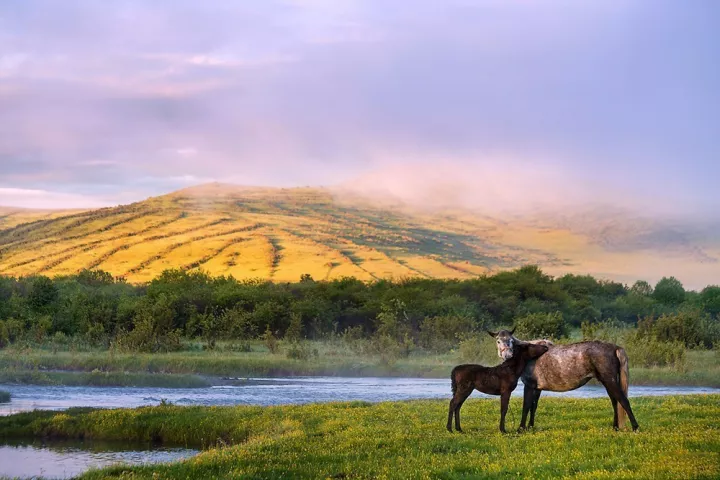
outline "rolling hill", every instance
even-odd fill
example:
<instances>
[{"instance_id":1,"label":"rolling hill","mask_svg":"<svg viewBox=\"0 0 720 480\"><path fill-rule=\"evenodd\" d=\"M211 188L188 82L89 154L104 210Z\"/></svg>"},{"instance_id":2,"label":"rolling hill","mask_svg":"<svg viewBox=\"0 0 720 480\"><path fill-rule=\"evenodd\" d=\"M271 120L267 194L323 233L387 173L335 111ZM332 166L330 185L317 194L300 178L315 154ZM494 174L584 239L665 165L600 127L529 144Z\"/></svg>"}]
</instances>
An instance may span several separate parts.
<instances>
[{"instance_id":1,"label":"rolling hill","mask_svg":"<svg viewBox=\"0 0 720 480\"><path fill-rule=\"evenodd\" d=\"M118 207L80 211L40 211L0 208L0 274L17 276L34 274L57 275L74 273L83 268L99 268L133 282L146 282L167 268L200 269L218 275L297 282L304 273L320 280L351 276L364 280L407 277L466 278L530 263L538 264L551 274L586 273L627 282L642 278L653 281L665 275L675 275L693 288L717 282L720 277L720 237L715 230L691 232L652 221L618 215L572 218L547 216L498 218L462 209L417 210L398 202L379 202L320 188L271 189L208 184Z\"/></svg>"}]
</instances>

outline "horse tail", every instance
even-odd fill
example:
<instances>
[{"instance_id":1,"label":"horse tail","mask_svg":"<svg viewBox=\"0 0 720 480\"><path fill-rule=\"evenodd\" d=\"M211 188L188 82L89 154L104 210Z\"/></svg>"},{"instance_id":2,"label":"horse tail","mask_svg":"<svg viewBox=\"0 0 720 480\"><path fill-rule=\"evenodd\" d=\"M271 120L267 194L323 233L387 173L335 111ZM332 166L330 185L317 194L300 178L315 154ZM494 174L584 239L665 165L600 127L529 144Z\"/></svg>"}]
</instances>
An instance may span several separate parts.
<instances>
[{"instance_id":1,"label":"horse tail","mask_svg":"<svg viewBox=\"0 0 720 480\"><path fill-rule=\"evenodd\" d=\"M620 385L624 395L627 399L628 394L629 378L629 371L628 358L625 350L621 347L617 347L615 353L620 362L619 376L620 378ZM627 419L627 413L621 405L618 405L618 424L619 428L623 428Z\"/></svg>"},{"instance_id":2,"label":"horse tail","mask_svg":"<svg viewBox=\"0 0 720 480\"><path fill-rule=\"evenodd\" d=\"M457 383L455 374L458 368L459 367L454 367L451 373L451 387L452 393L454 396L457 390Z\"/></svg>"}]
</instances>

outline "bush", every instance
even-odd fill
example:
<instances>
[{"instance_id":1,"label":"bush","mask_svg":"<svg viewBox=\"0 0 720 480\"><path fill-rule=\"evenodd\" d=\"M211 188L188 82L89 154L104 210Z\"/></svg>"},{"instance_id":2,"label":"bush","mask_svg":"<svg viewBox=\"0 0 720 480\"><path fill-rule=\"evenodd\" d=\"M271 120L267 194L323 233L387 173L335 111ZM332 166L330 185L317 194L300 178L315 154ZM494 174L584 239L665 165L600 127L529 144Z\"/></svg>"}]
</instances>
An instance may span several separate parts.
<instances>
[{"instance_id":1,"label":"bush","mask_svg":"<svg viewBox=\"0 0 720 480\"><path fill-rule=\"evenodd\" d=\"M286 354L287 358L301 360L306 361L312 356L316 358L319 357L319 353L317 349L311 349L309 345L303 342L296 342L291 345Z\"/></svg>"},{"instance_id":2,"label":"bush","mask_svg":"<svg viewBox=\"0 0 720 480\"><path fill-rule=\"evenodd\" d=\"M485 365L492 365L497 364L500 360L497 353L497 348L494 342L484 335L480 334L476 334L467 336L460 341L459 346L459 353L460 361L468 363L477 363Z\"/></svg>"},{"instance_id":3,"label":"bush","mask_svg":"<svg viewBox=\"0 0 720 480\"><path fill-rule=\"evenodd\" d=\"M542 338L559 339L567 335L567 325L561 312L557 311L553 313L536 313L527 315L517 319L514 324L516 328L516 335L527 340L538 338Z\"/></svg>"},{"instance_id":4,"label":"bush","mask_svg":"<svg viewBox=\"0 0 720 480\"><path fill-rule=\"evenodd\" d=\"M284 339L292 342L296 342L300 341L303 335L303 331L302 318L300 314L293 312L290 317L290 323L285 333Z\"/></svg>"},{"instance_id":5,"label":"bush","mask_svg":"<svg viewBox=\"0 0 720 480\"><path fill-rule=\"evenodd\" d=\"M243 353L252 352L252 347L248 341L242 341L238 343L231 343L223 346L221 351L230 352L241 352Z\"/></svg>"},{"instance_id":6,"label":"bush","mask_svg":"<svg viewBox=\"0 0 720 480\"><path fill-rule=\"evenodd\" d=\"M256 334L256 326L252 321L252 314L238 307L223 310L220 316L220 322L224 338L230 339L247 340L253 338Z\"/></svg>"},{"instance_id":7,"label":"bush","mask_svg":"<svg viewBox=\"0 0 720 480\"><path fill-rule=\"evenodd\" d=\"M461 336L471 333L473 329L473 320L469 316L461 315L443 315L424 319L420 326L420 344L425 348L438 352L444 352L449 350L458 344Z\"/></svg>"},{"instance_id":8,"label":"bush","mask_svg":"<svg viewBox=\"0 0 720 480\"><path fill-rule=\"evenodd\" d=\"M162 352L176 351L181 349L180 334L180 330L171 330L159 326L153 317L147 312L140 312L136 317L134 323L134 327L130 332L124 331L120 332L116 338L115 345L119 350L151 353Z\"/></svg>"},{"instance_id":9,"label":"bush","mask_svg":"<svg viewBox=\"0 0 720 480\"><path fill-rule=\"evenodd\" d=\"M662 342L672 342L679 341L689 348L699 347L711 349L714 343L720 340L720 323L705 313L697 309L684 309L677 313L671 314L665 314L656 319L648 317L638 322L638 329L641 335L652 337Z\"/></svg>"},{"instance_id":10,"label":"bush","mask_svg":"<svg viewBox=\"0 0 720 480\"><path fill-rule=\"evenodd\" d=\"M9 331L7 327L6 322L0 320L0 348L3 348L9 345L10 341L10 336Z\"/></svg>"},{"instance_id":11,"label":"bush","mask_svg":"<svg viewBox=\"0 0 720 480\"><path fill-rule=\"evenodd\" d=\"M624 346L627 352L631 366L652 367L661 367L665 366L673 368L680 371L684 371L686 367L686 350L684 344L678 341L671 342L667 341L661 341L657 339L637 333L628 336Z\"/></svg>"},{"instance_id":12,"label":"bush","mask_svg":"<svg viewBox=\"0 0 720 480\"><path fill-rule=\"evenodd\" d=\"M616 320L606 320L598 323L584 322L581 325L581 330L583 341L595 340L599 340L612 343L619 345L623 344L630 329L628 325Z\"/></svg>"},{"instance_id":13,"label":"bush","mask_svg":"<svg viewBox=\"0 0 720 480\"><path fill-rule=\"evenodd\" d=\"M379 356L382 364L390 366L394 365L399 358L408 357L414 345L411 338L407 337L400 343L394 338L387 335L375 335L371 341L365 343L366 349L366 353L372 355Z\"/></svg>"},{"instance_id":14,"label":"bush","mask_svg":"<svg viewBox=\"0 0 720 480\"><path fill-rule=\"evenodd\" d=\"M279 341L275 336L270 329L269 325L266 325L266 329L262 337L263 343L266 347L270 353L274 354L279 352Z\"/></svg>"}]
</instances>

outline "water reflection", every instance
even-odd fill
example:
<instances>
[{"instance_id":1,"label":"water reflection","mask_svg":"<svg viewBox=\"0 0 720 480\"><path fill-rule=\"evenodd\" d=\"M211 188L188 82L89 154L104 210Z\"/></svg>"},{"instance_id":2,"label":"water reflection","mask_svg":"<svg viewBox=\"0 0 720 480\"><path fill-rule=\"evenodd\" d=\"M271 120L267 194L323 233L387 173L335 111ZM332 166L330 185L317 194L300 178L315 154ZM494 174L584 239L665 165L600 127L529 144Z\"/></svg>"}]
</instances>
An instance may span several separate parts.
<instances>
[{"instance_id":1,"label":"water reflection","mask_svg":"<svg viewBox=\"0 0 720 480\"><path fill-rule=\"evenodd\" d=\"M0 477L21 478L36 477L64 479L75 476L89 469L118 464L129 464L134 465L148 463L170 462L195 455L197 450L181 448L152 447L148 445L111 442L93 442L61 441L43 442L35 441L33 442L5 442L0 445Z\"/></svg>"}]
</instances>

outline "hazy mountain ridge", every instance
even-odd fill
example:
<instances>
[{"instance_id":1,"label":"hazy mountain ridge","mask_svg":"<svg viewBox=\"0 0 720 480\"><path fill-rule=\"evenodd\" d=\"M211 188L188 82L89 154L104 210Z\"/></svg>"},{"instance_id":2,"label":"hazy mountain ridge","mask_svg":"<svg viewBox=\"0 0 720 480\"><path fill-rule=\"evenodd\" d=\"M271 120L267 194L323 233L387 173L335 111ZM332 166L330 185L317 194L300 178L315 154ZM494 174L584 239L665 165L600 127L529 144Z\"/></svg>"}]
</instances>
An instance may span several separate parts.
<instances>
[{"instance_id":1,"label":"hazy mountain ridge","mask_svg":"<svg viewBox=\"0 0 720 480\"><path fill-rule=\"evenodd\" d=\"M131 281L146 281L167 268L203 269L215 274L230 274L242 278L256 277L295 282L305 272L316 278L358 277L366 280L405 277L464 278L536 262L551 273L590 273L626 281L674 274L702 284L719 275L720 229L711 224L691 227L600 209L583 213L495 217L486 213L457 208L420 209L396 199L375 199L324 188L259 188L209 183L123 206L85 211L55 212L0 208L0 275L67 274L85 268L101 268Z\"/></svg>"}]
</instances>

